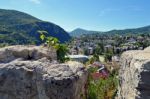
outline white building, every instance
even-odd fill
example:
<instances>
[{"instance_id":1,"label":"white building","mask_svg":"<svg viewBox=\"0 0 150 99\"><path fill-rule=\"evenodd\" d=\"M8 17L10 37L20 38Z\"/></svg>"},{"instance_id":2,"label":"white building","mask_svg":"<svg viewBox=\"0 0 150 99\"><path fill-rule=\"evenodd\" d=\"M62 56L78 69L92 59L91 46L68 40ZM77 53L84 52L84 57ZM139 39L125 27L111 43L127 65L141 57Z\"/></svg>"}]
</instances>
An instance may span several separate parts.
<instances>
[{"instance_id":1,"label":"white building","mask_svg":"<svg viewBox=\"0 0 150 99\"><path fill-rule=\"evenodd\" d=\"M69 57L72 61L76 61L84 63L88 61L89 59L89 57L84 55L69 55L66 57Z\"/></svg>"}]
</instances>

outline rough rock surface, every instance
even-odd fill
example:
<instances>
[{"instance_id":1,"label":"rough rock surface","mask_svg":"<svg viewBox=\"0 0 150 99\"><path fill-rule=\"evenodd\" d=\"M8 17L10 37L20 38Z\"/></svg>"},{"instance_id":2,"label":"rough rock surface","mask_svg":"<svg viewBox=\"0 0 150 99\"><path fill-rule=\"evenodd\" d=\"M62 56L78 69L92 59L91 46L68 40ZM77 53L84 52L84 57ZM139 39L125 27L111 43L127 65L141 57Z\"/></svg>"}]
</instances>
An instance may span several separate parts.
<instances>
[{"instance_id":1,"label":"rough rock surface","mask_svg":"<svg viewBox=\"0 0 150 99\"><path fill-rule=\"evenodd\" d=\"M84 96L85 90L85 85L87 78L87 73L83 65L79 63L75 62L70 62L63 64L59 64L55 62L49 61L49 59L54 60L56 59L56 52L51 50L49 54L47 54L47 50L45 50L45 48L33 46L10 46L12 47L1 48L0 51L0 99L82 99L82 96Z\"/></svg>"},{"instance_id":2,"label":"rough rock surface","mask_svg":"<svg viewBox=\"0 0 150 99\"><path fill-rule=\"evenodd\" d=\"M149 47L144 50L134 51L128 51L122 54L121 59L121 65L119 73L120 83L118 94L118 95L117 99L150 99L150 47Z\"/></svg>"}]
</instances>

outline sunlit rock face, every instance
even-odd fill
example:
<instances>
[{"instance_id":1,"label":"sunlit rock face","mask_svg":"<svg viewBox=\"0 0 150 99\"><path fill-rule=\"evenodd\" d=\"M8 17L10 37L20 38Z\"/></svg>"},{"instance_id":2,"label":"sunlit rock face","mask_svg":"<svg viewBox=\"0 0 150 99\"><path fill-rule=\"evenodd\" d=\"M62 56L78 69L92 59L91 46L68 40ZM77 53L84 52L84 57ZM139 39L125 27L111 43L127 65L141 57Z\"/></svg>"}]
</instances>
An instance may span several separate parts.
<instances>
[{"instance_id":1,"label":"sunlit rock face","mask_svg":"<svg viewBox=\"0 0 150 99\"><path fill-rule=\"evenodd\" d=\"M118 91L118 95L117 99L150 99L150 47L149 47L144 50L134 51L128 51L123 53L121 57L121 61L120 63L121 65L119 73L120 84Z\"/></svg>"},{"instance_id":2,"label":"sunlit rock face","mask_svg":"<svg viewBox=\"0 0 150 99\"><path fill-rule=\"evenodd\" d=\"M87 72L83 65L79 63L75 62L70 62L62 64L57 63L56 60L57 58L55 50L54 51L51 47L48 51L47 49L43 47L29 46L12 46L10 47L1 48L0 51L0 99L81 99L84 97L85 93L85 86L87 79Z\"/></svg>"}]
</instances>

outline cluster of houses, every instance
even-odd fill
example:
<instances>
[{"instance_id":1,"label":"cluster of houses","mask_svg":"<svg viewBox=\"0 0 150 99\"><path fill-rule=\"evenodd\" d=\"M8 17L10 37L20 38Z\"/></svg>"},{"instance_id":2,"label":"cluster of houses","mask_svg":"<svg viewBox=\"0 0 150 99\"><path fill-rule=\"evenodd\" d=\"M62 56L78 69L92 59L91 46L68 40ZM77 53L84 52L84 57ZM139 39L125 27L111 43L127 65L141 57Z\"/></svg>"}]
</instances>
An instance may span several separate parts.
<instances>
[{"instance_id":1,"label":"cluster of houses","mask_svg":"<svg viewBox=\"0 0 150 99\"><path fill-rule=\"evenodd\" d=\"M68 51L70 51L68 56L71 60L80 62L85 63L89 60L91 56L95 54L95 51L101 51L102 55L101 53L99 56L100 62L94 62L91 66L97 68L97 72L94 72L92 75L93 78L96 79L102 78L106 78L109 76L109 72L114 69L116 65L120 60L120 54L125 51L132 50L142 50L145 48L142 45L143 42L147 42L148 41L150 45L150 36L121 36L117 37L114 35L115 36L101 35L92 35L88 36L84 35L85 36L78 37L73 40L68 46L70 50ZM114 54L111 57L110 67L108 63L107 62L107 69L105 64L101 64L106 62L103 61L105 60L103 56L104 55L107 53L111 53L110 52ZM95 49L98 47L99 47L99 49ZM107 70L108 69L110 70Z\"/></svg>"},{"instance_id":2,"label":"cluster of houses","mask_svg":"<svg viewBox=\"0 0 150 99\"><path fill-rule=\"evenodd\" d=\"M71 43L70 50L70 54L73 55L84 54L86 50L87 55L92 55L94 53L94 49L96 46L93 42L89 41L91 42L83 42L82 44L82 41L77 39L75 40L74 41L72 45Z\"/></svg>"},{"instance_id":3,"label":"cluster of houses","mask_svg":"<svg viewBox=\"0 0 150 99\"><path fill-rule=\"evenodd\" d=\"M107 53L108 51L112 51L113 53L118 55L119 54L125 51L130 50L142 50L145 48L137 43L141 42L148 41L150 42L150 37L136 36L132 37L131 35L131 37L127 36L119 36L120 41L117 40L115 36L114 37L112 36L84 36L86 35L79 37L75 39L74 40L72 44L70 46L70 55L76 55L80 54L89 55L93 55L97 46L100 46L97 44L101 43L103 48L102 48L103 53ZM113 57L111 57L116 60L118 59ZM120 42L121 40L121 44Z\"/></svg>"}]
</instances>

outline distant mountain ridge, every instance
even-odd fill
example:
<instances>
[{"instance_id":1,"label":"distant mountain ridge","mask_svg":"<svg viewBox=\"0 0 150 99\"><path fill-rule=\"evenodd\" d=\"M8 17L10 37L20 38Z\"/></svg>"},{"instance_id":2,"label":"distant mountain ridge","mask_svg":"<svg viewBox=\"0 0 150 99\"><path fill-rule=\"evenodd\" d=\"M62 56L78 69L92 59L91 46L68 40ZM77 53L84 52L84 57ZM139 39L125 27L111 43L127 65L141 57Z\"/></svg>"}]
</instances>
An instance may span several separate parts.
<instances>
[{"instance_id":1,"label":"distant mountain ridge","mask_svg":"<svg viewBox=\"0 0 150 99\"><path fill-rule=\"evenodd\" d=\"M135 34L142 33L146 33L144 34L150 33L150 25L148 26L147 26L136 28L130 29L116 30L112 30L104 33L115 34L113 33L122 34L131 33Z\"/></svg>"},{"instance_id":2,"label":"distant mountain ridge","mask_svg":"<svg viewBox=\"0 0 150 99\"><path fill-rule=\"evenodd\" d=\"M50 34L47 34L47 36L52 36L58 38L62 43L67 41L71 38L69 34L63 29L59 26L52 23L43 21L28 14L18 11L14 10L10 10L0 9L0 43L18 44L27 44L31 43L40 44L41 42L41 40L39 38L39 33L37 31L39 30L46 31Z\"/></svg>"},{"instance_id":3,"label":"distant mountain ridge","mask_svg":"<svg viewBox=\"0 0 150 99\"><path fill-rule=\"evenodd\" d=\"M121 35L131 33L135 34L142 33L146 34L150 33L150 25L148 26L138 28L130 29L116 30L107 31L103 32L99 31L90 31L83 29L79 28L74 30L71 32L70 31L70 35L75 37L80 36L84 34L92 34L96 33L107 34L113 34L111 35L116 34L123 34Z\"/></svg>"},{"instance_id":4,"label":"distant mountain ridge","mask_svg":"<svg viewBox=\"0 0 150 99\"><path fill-rule=\"evenodd\" d=\"M85 34L89 34L98 33L102 33L98 31L92 31L79 28L76 29L70 32L70 35L76 37L77 35L77 37L82 35Z\"/></svg>"}]
</instances>

